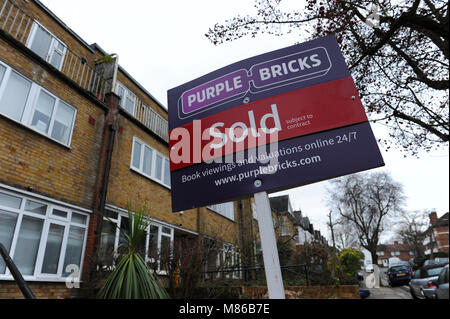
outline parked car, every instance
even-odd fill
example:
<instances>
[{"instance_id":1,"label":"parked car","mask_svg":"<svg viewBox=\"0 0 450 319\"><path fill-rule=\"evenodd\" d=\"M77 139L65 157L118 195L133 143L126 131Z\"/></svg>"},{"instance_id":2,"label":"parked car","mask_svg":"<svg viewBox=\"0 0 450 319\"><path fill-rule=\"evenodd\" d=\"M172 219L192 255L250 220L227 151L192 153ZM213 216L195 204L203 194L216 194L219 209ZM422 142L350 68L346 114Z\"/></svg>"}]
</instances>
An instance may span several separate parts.
<instances>
[{"instance_id":1,"label":"parked car","mask_svg":"<svg viewBox=\"0 0 450 319\"><path fill-rule=\"evenodd\" d=\"M449 262L449 258L447 257L437 257L433 259L426 260L423 265L425 266L429 265L433 265L446 264Z\"/></svg>"},{"instance_id":2,"label":"parked car","mask_svg":"<svg viewBox=\"0 0 450 319\"><path fill-rule=\"evenodd\" d=\"M426 286L422 288L422 293L426 300L427 299L436 299L436 282L432 280L430 280L428 281Z\"/></svg>"},{"instance_id":3,"label":"parked car","mask_svg":"<svg viewBox=\"0 0 450 319\"><path fill-rule=\"evenodd\" d=\"M435 290L435 298L438 299L449 299L449 265L447 264L441 271L437 280L432 282L436 287Z\"/></svg>"},{"instance_id":4,"label":"parked car","mask_svg":"<svg viewBox=\"0 0 450 319\"><path fill-rule=\"evenodd\" d=\"M437 265L442 264L432 259L428 259L427 261L426 259L423 265L424 266L425 266Z\"/></svg>"},{"instance_id":5,"label":"parked car","mask_svg":"<svg viewBox=\"0 0 450 319\"><path fill-rule=\"evenodd\" d=\"M412 278L409 283L410 291L411 294L414 299L419 299L434 298L434 294L435 286L432 282L438 279L441 271L445 265L443 264L439 264L437 265L433 264L431 265L424 266L415 271Z\"/></svg>"},{"instance_id":6,"label":"parked car","mask_svg":"<svg viewBox=\"0 0 450 319\"><path fill-rule=\"evenodd\" d=\"M408 267L408 269L412 270L411 264L409 262L405 261L401 261L396 265L403 265L407 267Z\"/></svg>"},{"instance_id":7,"label":"parked car","mask_svg":"<svg viewBox=\"0 0 450 319\"><path fill-rule=\"evenodd\" d=\"M448 264L449 262L449 257L437 257L433 259L435 260L435 261L442 264Z\"/></svg>"},{"instance_id":8,"label":"parked car","mask_svg":"<svg viewBox=\"0 0 450 319\"><path fill-rule=\"evenodd\" d=\"M391 257L390 259L389 257L388 263L388 267L392 267L397 265L402 261L399 258L395 257Z\"/></svg>"},{"instance_id":9,"label":"parked car","mask_svg":"<svg viewBox=\"0 0 450 319\"><path fill-rule=\"evenodd\" d=\"M393 286L400 284L408 284L412 277L412 272L409 266L403 265L395 265L397 266L390 267L387 272L389 284Z\"/></svg>"}]
</instances>

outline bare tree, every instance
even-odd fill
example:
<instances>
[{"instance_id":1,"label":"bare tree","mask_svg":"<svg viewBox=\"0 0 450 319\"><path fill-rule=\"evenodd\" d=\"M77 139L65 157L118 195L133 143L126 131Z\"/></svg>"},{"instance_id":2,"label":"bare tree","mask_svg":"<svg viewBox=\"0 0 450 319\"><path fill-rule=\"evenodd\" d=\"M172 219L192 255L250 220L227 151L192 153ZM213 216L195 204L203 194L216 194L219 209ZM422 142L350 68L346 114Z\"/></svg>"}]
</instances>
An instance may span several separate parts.
<instances>
[{"instance_id":1,"label":"bare tree","mask_svg":"<svg viewBox=\"0 0 450 319\"><path fill-rule=\"evenodd\" d=\"M336 245L337 249L341 250L344 248L360 248L359 238L353 227L348 223L341 219L338 219L335 224L335 231L334 229Z\"/></svg>"},{"instance_id":2,"label":"bare tree","mask_svg":"<svg viewBox=\"0 0 450 319\"><path fill-rule=\"evenodd\" d=\"M396 233L400 240L401 239L404 244L408 245L409 249L414 252L415 256L420 257L424 257L424 249L423 242L426 238L426 234L425 232L429 224L428 215L428 211L408 211L402 213L398 223L398 227Z\"/></svg>"},{"instance_id":3,"label":"bare tree","mask_svg":"<svg viewBox=\"0 0 450 319\"><path fill-rule=\"evenodd\" d=\"M336 36L371 120L389 127L390 136L386 139L380 139L388 150L392 144L416 156L419 150L430 150L435 147L448 147L449 135L449 9L448 1L436 0L403 0L397 1L375 0L334 0L330 1L316 0L306 0L306 7L299 7L294 10L284 10L280 0L255 0L255 14L245 16L238 15L222 23L217 23L206 33L206 37L215 45L247 36L255 37L259 33L267 33L279 36L298 31L300 41L334 33Z\"/></svg>"},{"instance_id":4,"label":"bare tree","mask_svg":"<svg viewBox=\"0 0 450 319\"><path fill-rule=\"evenodd\" d=\"M376 249L379 242L380 236L385 230L386 222L397 213L401 211L405 198L403 191L402 185L394 181L388 172L376 172L374 173L364 173L354 174L330 181L332 188L328 189L329 195L329 207L340 214L340 218L341 222L345 223L356 233L360 245L366 249L371 253L373 264L377 263Z\"/></svg>"}]
</instances>

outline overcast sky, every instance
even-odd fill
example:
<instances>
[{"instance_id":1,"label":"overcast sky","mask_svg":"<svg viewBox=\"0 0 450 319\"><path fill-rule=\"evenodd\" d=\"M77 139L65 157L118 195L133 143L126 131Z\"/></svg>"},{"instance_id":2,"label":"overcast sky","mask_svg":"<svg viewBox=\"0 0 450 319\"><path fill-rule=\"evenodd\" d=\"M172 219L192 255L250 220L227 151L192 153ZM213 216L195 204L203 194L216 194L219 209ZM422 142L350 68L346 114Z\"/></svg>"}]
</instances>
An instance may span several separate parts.
<instances>
[{"instance_id":1,"label":"overcast sky","mask_svg":"<svg viewBox=\"0 0 450 319\"><path fill-rule=\"evenodd\" d=\"M214 47L204 35L216 22L221 22L238 14L243 15L253 13L254 0L195 0L191 1L173 0L162 1L122 0L40 0L76 33L90 44L96 42L107 52L119 54L119 64L148 90L159 102L167 107L167 90L234 62L291 45L302 40L295 35L282 37L260 36L253 39L249 37ZM387 153L381 148L386 167L374 170L385 170L391 173L394 179L403 184L405 193L408 198L406 210L435 210L439 217L449 211L449 149L423 154L420 159L406 158L398 151L392 150ZM327 181L278 193L290 195L294 209L300 209L310 218L316 229L320 229L324 237L331 238L326 225L328 209L324 201L326 193L325 188L330 185ZM384 132L372 124L376 138Z\"/></svg>"}]
</instances>

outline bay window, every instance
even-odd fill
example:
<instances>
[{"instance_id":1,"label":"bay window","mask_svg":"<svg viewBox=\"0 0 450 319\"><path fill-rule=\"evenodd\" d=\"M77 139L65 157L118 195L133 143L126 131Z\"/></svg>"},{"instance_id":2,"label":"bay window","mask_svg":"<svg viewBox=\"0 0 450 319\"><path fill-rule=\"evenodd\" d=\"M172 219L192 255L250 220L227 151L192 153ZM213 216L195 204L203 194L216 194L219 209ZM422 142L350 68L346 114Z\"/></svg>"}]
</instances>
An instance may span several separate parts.
<instances>
[{"instance_id":1,"label":"bay window","mask_svg":"<svg viewBox=\"0 0 450 319\"><path fill-rule=\"evenodd\" d=\"M31 198L7 191L0 190L0 241L6 248L19 270L26 280L42 280L59 281L70 275L65 270L68 265L72 264L77 265L81 270L89 215L45 200ZM0 279L10 279L12 276L1 258L0 263Z\"/></svg>"}]
</instances>

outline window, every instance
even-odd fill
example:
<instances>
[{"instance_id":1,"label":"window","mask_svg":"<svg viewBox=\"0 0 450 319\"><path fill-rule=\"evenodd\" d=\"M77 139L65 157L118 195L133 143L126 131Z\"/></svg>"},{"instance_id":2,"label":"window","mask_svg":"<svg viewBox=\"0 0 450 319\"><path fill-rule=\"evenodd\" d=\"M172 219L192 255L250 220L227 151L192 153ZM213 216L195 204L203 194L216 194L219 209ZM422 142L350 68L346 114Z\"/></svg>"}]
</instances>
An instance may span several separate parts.
<instances>
[{"instance_id":1,"label":"window","mask_svg":"<svg viewBox=\"0 0 450 319\"><path fill-rule=\"evenodd\" d=\"M444 268L442 267L438 267L436 268L431 268L425 271L425 274L424 274L426 278L434 276L439 276L441 271Z\"/></svg>"},{"instance_id":2,"label":"window","mask_svg":"<svg viewBox=\"0 0 450 319\"><path fill-rule=\"evenodd\" d=\"M225 272L225 278L231 278L237 279L241 277L240 264L240 254L237 250L234 245L230 244L224 244L222 250L221 260L219 262Z\"/></svg>"},{"instance_id":3,"label":"window","mask_svg":"<svg viewBox=\"0 0 450 319\"><path fill-rule=\"evenodd\" d=\"M228 202L224 203L211 205L208 206L208 210L209 209L223 216L232 220L234 220L234 202Z\"/></svg>"},{"instance_id":4,"label":"window","mask_svg":"<svg viewBox=\"0 0 450 319\"><path fill-rule=\"evenodd\" d=\"M0 241L5 247L26 280L62 280L70 274L65 271L67 265L74 264L81 268L89 215L41 200L36 200L9 192L0 191ZM0 263L0 279L8 279L13 277L1 258Z\"/></svg>"},{"instance_id":5,"label":"window","mask_svg":"<svg viewBox=\"0 0 450 319\"><path fill-rule=\"evenodd\" d=\"M1 114L65 145L69 145L71 140L76 114L76 109L64 102L60 99L40 86L24 77L8 66L4 65L0 62L0 114Z\"/></svg>"},{"instance_id":6,"label":"window","mask_svg":"<svg viewBox=\"0 0 450 319\"><path fill-rule=\"evenodd\" d=\"M143 142L135 137L133 140L133 145L131 163L131 169L132 169L157 182L165 186L166 187L170 188L170 163L169 159L154 149L147 145Z\"/></svg>"},{"instance_id":7,"label":"window","mask_svg":"<svg viewBox=\"0 0 450 319\"><path fill-rule=\"evenodd\" d=\"M38 23L34 22L27 45L29 48L49 63L59 70L61 70L62 65L65 53L66 53L66 45L52 34L48 30Z\"/></svg>"},{"instance_id":8,"label":"window","mask_svg":"<svg viewBox=\"0 0 450 319\"><path fill-rule=\"evenodd\" d=\"M223 278L232 278L236 279L241 278L242 274L240 269L241 265L241 257L237 248L233 244L219 242L211 238L205 238L203 239L204 265L204 279Z\"/></svg>"},{"instance_id":9,"label":"window","mask_svg":"<svg viewBox=\"0 0 450 319\"><path fill-rule=\"evenodd\" d=\"M28 99L32 84L32 82L23 77L14 71L10 71L9 74L5 75L2 84L2 94L0 102L0 113L17 121L21 120L25 109L26 103Z\"/></svg>"},{"instance_id":10,"label":"window","mask_svg":"<svg viewBox=\"0 0 450 319\"><path fill-rule=\"evenodd\" d=\"M285 235L287 235L286 227L285 223L285 219L284 216L280 216L280 232L282 236Z\"/></svg>"},{"instance_id":11,"label":"window","mask_svg":"<svg viewBox=\"0 0 450 319\"><path fill-rule=\"evenodd\" d=\"M134 93L133 93L121 83L117 82L116 88L117 96L118 94L121 98L119 105L129 113L134 116L135 116L136 97Z\"/></svg>"},{"instance_id":12,"label":"window","mask_svg":"<svg viewBox=\"0 0 450 319\"><path fill-rule=\"evenodd\" d=\"M158 273L162 275L167 274L167 269L168 263L173 259L173 254L174 228L159 224L155 222L150 224L145 238L138 246L138 251L145 257L145 261L151 265ZM129 220L127 215L108 210L103 220L101 241L100 248L101 264L111 266L114 264L114 257L119 257L121 244L124 240L123 233L129 232Z\"/></svg>"},{"instance_id":13,"label":"window","mask_svg":"<svg viewBox=\"0 0 450 319\"><path fill-rule=\"evenodd\" d=\"M295 233L294 240L296 244L296 245L300 245L301 244L299 234L297 233L296 235Z\"/></svg>"}]
</instances>

